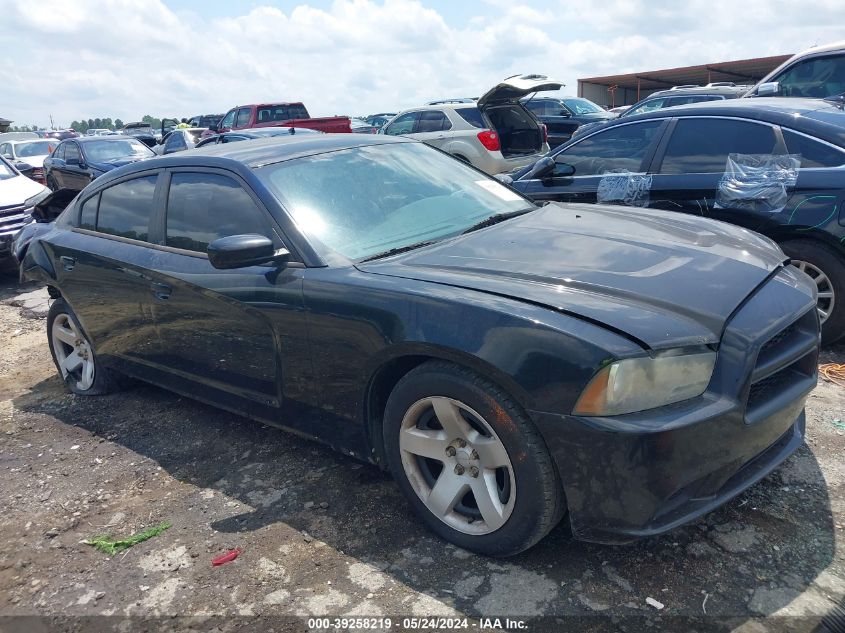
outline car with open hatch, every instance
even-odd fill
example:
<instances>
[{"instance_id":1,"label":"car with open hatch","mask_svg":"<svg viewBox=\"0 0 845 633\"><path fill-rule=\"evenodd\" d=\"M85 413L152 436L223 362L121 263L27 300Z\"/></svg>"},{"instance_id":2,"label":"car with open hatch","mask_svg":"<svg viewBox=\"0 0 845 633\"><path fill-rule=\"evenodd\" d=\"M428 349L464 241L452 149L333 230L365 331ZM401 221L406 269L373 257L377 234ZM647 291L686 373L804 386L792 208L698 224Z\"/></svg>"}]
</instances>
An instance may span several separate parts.
<instances>
[{"instance_id":1,"label":"car with open hatch","mask_svg":"<svg viewBox=\"0 0 845 633\"><path fill-rule=\"evenodd\" d=\"M772 241L740 227L656 210L579 204L539 206L473 168L416 141L375 135L291 135L181 152L122 167L95 180L29 245L21 265L24 278L45 283L54 299L47 320L47 340L59 373L69 390L82 396L107 393L129 376L297 432L389 469L413 510L436 533L460 547L491 555L512 555L533 545L563 519L578 539L615 544L662 532L702 516L768 474L804 442L804 401L816 383L819 328L814 285Z\"/></svg>"}]
</instances>

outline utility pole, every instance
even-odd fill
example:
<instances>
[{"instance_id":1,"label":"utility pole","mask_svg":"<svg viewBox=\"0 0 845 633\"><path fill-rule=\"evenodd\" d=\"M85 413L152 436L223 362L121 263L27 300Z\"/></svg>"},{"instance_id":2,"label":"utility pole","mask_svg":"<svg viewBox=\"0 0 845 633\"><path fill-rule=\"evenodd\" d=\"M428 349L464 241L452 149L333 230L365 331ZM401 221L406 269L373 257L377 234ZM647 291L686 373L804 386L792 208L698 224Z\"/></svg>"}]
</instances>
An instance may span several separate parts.
<instances>
[{"instance_id":1,"label":"utility pole","mask_svg":"<svg viewBox=\"0 0 845 633\"><path fill-rule=\"evenodd\" d=\"M55 129L55 125L53 119L52 114L50 114L51 128L51 129Z\"/></svg>"}]
</instances>

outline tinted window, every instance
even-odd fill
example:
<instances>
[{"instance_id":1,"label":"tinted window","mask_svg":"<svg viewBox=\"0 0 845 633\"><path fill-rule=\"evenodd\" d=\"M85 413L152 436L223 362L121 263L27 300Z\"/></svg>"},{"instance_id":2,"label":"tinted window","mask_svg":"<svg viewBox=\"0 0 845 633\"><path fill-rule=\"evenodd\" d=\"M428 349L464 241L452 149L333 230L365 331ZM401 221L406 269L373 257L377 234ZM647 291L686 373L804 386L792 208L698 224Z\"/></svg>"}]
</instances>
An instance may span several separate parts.
<instances>
[{"instance_id":1,"label":"tinted window","mask_svg":"<svg viewBox=\"0 0 845 633\"><path fill-rule=\"evenodd\" d=\"M52 155L53 158L60 159L64 160L65 154L65 148L66 144L60 144L57 148Z\"/></svg>"},{"instance_id":2,"label":"tinted window","mask_svg":"<svg viewBox=\"0 0 845 633\"><path fill-rule=\"evenodd\" d=\"M148 239L148 227L153 207L157 176L148 176L119 183L102 191L97 220L97 230L104 233L145 241Z\"/></svg>"},{"instance_id":3,"label":"tinted window","mask_svg":"<svg viewBox=\"0 0 845 633\"><path fill-rule=\"evenodd\" d=\"M588 99L580 98L568 98L563 100L566 106L577 115L600 113L605 112L602 108Z\"/></svg>"},{"instance_id":4,"label":"tinted window","mask_svg":"<svg viewBox=\"0 0 845 633\"><path fill-rule=\"evenodd\" d=\"M167 207L167 246L205 253L209 243L221 237L240 234L259 234L273 237L263 213L239 184L231 178L217 174L201 173L175 173L172 177Z\"/></svg>"},{"instance_id":5,"label":"tinted window","mask_svg":"<svg viewBox=\"0 0 845 633\"><path fill-rule=\"evenodd\" d=\"M251 109L247 108L242 108L238 110L235 127L244 127L249 125L251 114Z\"/></svg>"},{"instance_id":6,"label":"tinted window","mask_svg":"<svg viewBox=\"0 0 845 633\"><path fill-rule=\"evenodd\" d=\"M167 151L174 151L188 148L181 133L177 132L172 132L167 138L164 145L164 149Z\"/></svg>"},{"instance_id":7,"label":"tinted window","mask_svg":"<svg viewBox=\"0 0 845 633\"><path fill-rule=\"evenodd\" d=\"M416 132L420 133L427 132L435 132L447 130L451 128L451 124L444 113L441 111L423 111L418 122Z\"/></svg>"},{"instance_id":8,"label":"tinted window","mask_svg":"<svg viewBox=\"0 0 845 633\"><path fill-rule=\"evenodd\" d=\"M68 164L78 163L80 159L80 155L78 146L74 143L68 143L65 152L65 159Z\"/></svg>"},{"instance_id":9,"label":"tinted window","mask_svg":"<svg viewBox=\"0 0 845 633\"><path fill-rule=\"evenodd\" d=\"M784 129L783 134L789 153L801 155L801 167L805 168L822 167L835 167L845 164L845 155L843 151L812 139L806 136Z\"/></svg>"},{"instance_id":10,"label":"tinted window","mask_svg":"<svg viewBox=\"0 0 845 633\"><path fill-rule=\"evenodd\" d=\"M413 133L414 125L419 114L419 112L409 112L398 117L389 125L385 129L385 134L392 135L400 135Z\"/></svg>"},{"instance_id":11,"label":"tinted window","mask_svg":"<svg viewBox=\"0 0 845 633\"><path fill-rule=\"evenodd\" d=\"M236 113L235 109L227 113L220 123L220 127L225 128L231 128L234 123Z\"/></svg>"},{"instance_id":12,"label":"tinted window","mask_svg":"<svg viewBox=\"0 0 845 633\"><path fill-rule=\"evenodd\" d=\"M95 230L96 228L96 220L97 208L99 200L99 195L94 195L83 203L80 213L79 227L84 229Z\"/></svg>"},{"instance_id":13,"label":"tinted window","mask_svg":"<svg viewBox=\"0 0 845 633\"><path fill-rule=\"evenodd\" d=\"M776 140L771 126L742 121L726 119L679 119L667 148L660 172L666 174L697 173L720 173L725 171L728 154L732 153L747 154L772 154Z\"/></svg>"},{"instance_id":14,"label":"tinted window","mask_svg":"<svg viewBox=\"0 0 845 633\"><path fill-rule=\"evenodd\" d=\"M455 108L455 112L468 123L474 127L479 128L483 128L487 127L483 119L481 112L478 108L473 106L474 107L459 108Z\"/></svg>"},{"instance_id":15,"label":"tinted window","mask_svg":"<svg viewBox=\"0 0 845 633\"><path fill-rule=\"evenodd\" d=\"M154 156L155 154L150 148L143 143L133 138L134 139L94 140L85 143L85 153L89 161L98 162L105 162L122 159L140 159Z\"/></svg>"},{"instance_id":16,"label":"tinted window","mask_svg":"<svg viewBox=\"0 0 845 633\"><path fill-rule=\"evenodd\" d=\"M563 158L562 162L575 167L575 176L598 175L615 172L641 172L641 164L647 152L663 122L658 120L619 126L597 133L562 151L558 156Z\"/></svg>"},{"instance_id":17,"label":"tinted window","mask_svg":"<svg viewBox=\"0 0 845 633\"><path fill-rule=\"evenodd\" d=\"M545 116L547 113L546 102L539 100L532 100L530 101L524 102L524 105L533 113L539 116Z\"/></svg>"},{"instance_id":18,"label":"tinted window","mask_svg":"<svg viewBox=\"0 0 845 633\"><path fill-rule=\"evenodd\" d=\"M822 98L845 93L845 55L839 55L807 59L792 66L770 80L779 82L779 96Z\"/></svg>"}]
</instances>

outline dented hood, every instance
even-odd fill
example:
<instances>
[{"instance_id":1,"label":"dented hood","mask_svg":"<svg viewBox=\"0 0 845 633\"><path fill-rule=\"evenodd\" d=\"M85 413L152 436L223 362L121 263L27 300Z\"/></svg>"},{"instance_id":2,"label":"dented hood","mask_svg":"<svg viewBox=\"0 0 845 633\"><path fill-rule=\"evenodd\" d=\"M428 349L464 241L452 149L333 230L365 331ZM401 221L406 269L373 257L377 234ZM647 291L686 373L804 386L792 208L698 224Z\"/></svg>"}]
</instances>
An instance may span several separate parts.
<instances>
[{"instance_id":1,"label":"dented hood","mask_svg":"<svg viewBox=\"0 0 845 633\"><path fill-rule=\"evenodd\" d=\"M357 265L363 271L456 286L534 303L595 322L636 340L646 348L659 349L719 342L726 322L742 301L788 259L774 243L752 232L727 224L680 214L628 207L572 204L550 204L534 212L426 248Z\"/></svg>"},{"instance_id":2,"label":"dented hood","mask_svg":"<svg viewBox=\"0 0 845 633\"><path fill-rule=\"evenodd\" d=\"M518 75L507 79L495 86L480 97L476 104L480 107L501 103L518 102L520 98L534 92L557 90L564 85L560 81L552 80L544 75Z\"/></svg>"}]
</instances>

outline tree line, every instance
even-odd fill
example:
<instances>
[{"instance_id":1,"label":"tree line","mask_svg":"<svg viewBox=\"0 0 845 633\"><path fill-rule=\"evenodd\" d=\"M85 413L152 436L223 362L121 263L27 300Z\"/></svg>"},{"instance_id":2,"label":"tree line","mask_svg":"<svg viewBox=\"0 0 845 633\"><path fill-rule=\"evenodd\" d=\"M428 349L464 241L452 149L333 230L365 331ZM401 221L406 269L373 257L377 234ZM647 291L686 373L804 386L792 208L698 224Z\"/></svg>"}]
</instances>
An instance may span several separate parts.
<instances>
[{"instance_id":1,"label":"tree line","mask_svg":"<svg viewBox=\"0 0 845 633\"><path fill-rule=\"evenodd\" d=\"M99 129L120 130L125 124L120 118L112 119L110 116L105 118L93 118L78 120L74 120L69 127L79 133L84 133L89 129ZM142 122L147 123L154 129L160 128L161 124L161 119L150 115L144 115L141 119ZM11 126L10 131L20 132L33 131L40 129L37 125L24 125L22 126Z\"/></svg>"}]
</instances>

